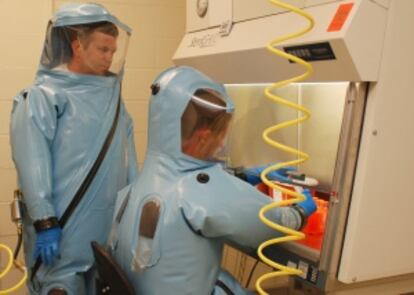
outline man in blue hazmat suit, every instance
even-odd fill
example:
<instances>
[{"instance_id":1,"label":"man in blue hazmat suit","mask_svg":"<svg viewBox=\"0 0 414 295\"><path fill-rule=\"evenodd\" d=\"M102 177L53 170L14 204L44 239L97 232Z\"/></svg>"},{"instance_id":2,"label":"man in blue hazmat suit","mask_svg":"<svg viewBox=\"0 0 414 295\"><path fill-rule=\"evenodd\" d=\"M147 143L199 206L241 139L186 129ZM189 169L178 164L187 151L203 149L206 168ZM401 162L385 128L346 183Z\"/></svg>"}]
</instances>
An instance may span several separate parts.
<instances>
[{"instance_id":1,"label":"man in blue hazmat suit","mask_svg":"<svg viewBox=\"0 0 414 295\"><path fill-rule=\"evenodd\" d=\"M19 187L23 194L24 210L24 244L26 264L32 271L28 286L31 294L58 294L83 295L93 280L89 277L94 258L89 244L91 240L105 242L110 228L117 192L137 177L137 166L133 135L132 121L121 101L121 81L130 29L102 6L95 4L66 4L57 11L48 25L44 47L34 84L15 97L11 121L11 141L13 158L18 174ZM111 129L115 131L100 166L78 204L67 219L65 226L61 227L61 218L93 166ZM33 267L38 259L42 260L40 266L34 274Z\"/></svg>"},{"instance_id":2,"label":"man in blue hazmat suit","mask_svg":"<svg viewBox=\"0 0 414 295\"><path fill-rule=\"evenodd\" d=\"M231 290L235 294L249 293L239 286L231 276L220 269L223 246L227 242L243 250L254 250L265 240L281 234L264 225L258 218L259 209L272 201L253 186L226 172L215 156L224 143L234 108L223 87L194 69L187 67L179 67L166 70L153 82L150 102L148 147L143 168L137 181L120 192L115 209L113 226L109 239L109 247L115 259L133 284L137 294L232 294L225 291ZM315 210L315 204L308 194L306 201L296 206L274 209L268 217L280 224L299 230L308 216Z\"/></svg>"}]
</instances>

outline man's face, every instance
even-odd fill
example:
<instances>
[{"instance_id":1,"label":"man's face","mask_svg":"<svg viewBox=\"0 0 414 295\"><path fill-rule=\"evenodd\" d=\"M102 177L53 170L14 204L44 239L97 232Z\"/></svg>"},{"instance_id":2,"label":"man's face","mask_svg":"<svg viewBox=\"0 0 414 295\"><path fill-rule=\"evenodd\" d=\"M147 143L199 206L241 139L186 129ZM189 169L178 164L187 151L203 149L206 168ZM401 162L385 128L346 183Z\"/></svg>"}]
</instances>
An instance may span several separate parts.
<instances>
[{"instance_id":1,"label":"man's face","mask_svg":"<svg viewBox=\"0 0 414 295\"><path fill-rule=\"evenodd\" d=\"M212 160L215 156L223 147L226 141L227 133L228 129L228 125L218 134L214 134L211 130L207 129L201 129L196 131L187 142L183 144L182 148L184 153L198 159L207 160Z\"/></svg>"},{"instance_id":2,"label":"man's face","mask_svg":"<svg viewBox=\"0 0 414 295\"><path fill-rule=\"evenodd\" d=\"M113 56L117 49L116 37L99 32L95 31L89 37L87 42L82 42L87 44L81 44L80 53L80 59L83 64L83 68L85 69L85 74L101 75L106 75L112 63Z\"/></svg>"}]
</instances>

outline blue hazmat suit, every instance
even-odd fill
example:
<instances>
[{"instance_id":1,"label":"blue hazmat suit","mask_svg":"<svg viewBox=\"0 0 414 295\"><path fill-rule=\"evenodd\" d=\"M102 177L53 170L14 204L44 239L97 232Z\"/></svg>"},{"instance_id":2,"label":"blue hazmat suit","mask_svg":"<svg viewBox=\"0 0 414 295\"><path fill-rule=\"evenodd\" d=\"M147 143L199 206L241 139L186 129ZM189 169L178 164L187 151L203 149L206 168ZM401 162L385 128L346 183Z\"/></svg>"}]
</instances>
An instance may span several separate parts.
<instances>
[{"instance_id":1,"label":"blue hazmat suit","mask_svg":"<svg viewBox=\"0 0 414 295\"><path fill-rule=\"evenodd\" d=\"M24 196L24 244L26 264L31 269L35 261L33 254L37 234L33 226L34 222L54 217L60 218L68 206L95 161L113 122L121 92L122 69L118 72L114 71L102 76L81 74L59 69L70 59L70 47L64 33L66 27L103 21L110 22L122 29L127 29L127 36L130 30L107 11L104 7L94 4L70 4L62 7L55 15L49 26L41 62L33 85L20 93L14 99L11 121L11 138L12 154L18 174L19 187ZM106 242L110 229L117 192L137 178L138 170L134 145L132 120L121 102L119 118L111 144L101 165L86 193L63 229L60 244L60 258L55 259L51 266L42 265L36 274L35 279L36 284L28 283L30 294L46 294L53 289L63 290L70 295L86 295L88 286L92 279L86 276L90 274L94 260L89 241Z\"/></svg>"},{"instance_id":2,"label":"blue hazmat suit","mask_svg":"<svg viewBox=\"0 0 414 295\"><path fill-rule=\"evenodd\" d=\"M228 243L246 251L254 251L262 241L281 235L260 222L258 215L259 209L272 201L249 184L227 173L219 163L213 159L198 159L183 152L182 146L183 128L181 118L189 103L199 89L206 89L217 94L223 99L226 113L232 114L234 108L222 85L217 84L198 71L188 67L180 67L166 70L152 84L153 94L150 99L148 147L143 168L137 181L120 192L115 209L113 226L109 239L109 247L114 257L133 284L137 294L227 294L218 281L223 283L236 294L249 294L231 276L220 269L223 246ZM277 208L269 214L269 218L283 225L298 229L301 224L301 216L293 207ZM209 108L209 101L205 105Z\"/></svg>"}]
</instances>

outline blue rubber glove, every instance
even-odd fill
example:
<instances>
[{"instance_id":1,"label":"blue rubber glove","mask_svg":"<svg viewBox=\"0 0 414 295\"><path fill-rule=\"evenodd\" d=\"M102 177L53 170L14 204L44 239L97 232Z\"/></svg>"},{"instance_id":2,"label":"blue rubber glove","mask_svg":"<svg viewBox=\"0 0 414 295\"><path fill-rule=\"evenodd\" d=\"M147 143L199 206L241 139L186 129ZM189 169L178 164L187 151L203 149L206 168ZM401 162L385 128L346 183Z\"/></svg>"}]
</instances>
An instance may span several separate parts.
<instances>
[{"instance_id":1,"label":"blue rubber glove","mask_svg":"<svg viewBox=\"0 0 414 295\"><path fill-rule=\"evenodd\" d=\"M59 256L61 233L61 227L53 227L37 233L37 237L35 246L34 257L35 261L39 255L41 258L43 263L48 266L52 264L55 258Z\"/></svg>"},{"instance_id":2,"label":"blue rubber glove","mask_svg":"<svg viewBox=\"0 0 414 295\"><path fill-rule=\"evenodd\" d=\"M246 181L252 185L256 185L262 182L260 176L263 170L270 166L271 165L266 165L262 166L259 166L255 167L247 168L243 171L246 177ZM268 179L285 183L292 183L291 179L289 178L287 173L292 171L296 171L296 167L287 166L289 167L283 167L277 170L273 171L272 171L268 174L267 175Z\"/></svg>"},{"instance_id":3,"label":"blue rubber glove","mask_svg":"<svg viewBox=\"0 0 414 295\"><path fill-rule=\"evenodd\" d=\"M296 204L296 206L301 207L306 216L309 216L317 210L317 207L315 201L314 201L310 192L309 189L304 189L302 193L305 197L306 199L303 201Z\"/></svg>"}]
</instances>

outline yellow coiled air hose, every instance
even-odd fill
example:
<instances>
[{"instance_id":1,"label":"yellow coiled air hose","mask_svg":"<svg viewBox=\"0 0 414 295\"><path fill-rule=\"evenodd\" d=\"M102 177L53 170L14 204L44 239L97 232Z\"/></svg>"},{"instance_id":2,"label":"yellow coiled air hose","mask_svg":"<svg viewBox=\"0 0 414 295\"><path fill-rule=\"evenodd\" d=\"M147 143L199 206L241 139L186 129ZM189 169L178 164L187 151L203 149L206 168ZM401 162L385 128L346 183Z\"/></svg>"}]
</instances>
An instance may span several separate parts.
<instances>
[{"instance_id":1,"label":"yellow coiled air hose","mask_svg":"<svg viewBox=\"0 0 414 295\"><path fill-rule=\"evenodd\" d=\"M272 203L263 207L259 213L259 217L264 224L286 235L284 236L268 240L262 243L258 249L258 255L263 262L276 270L265 274L258 278L256 282L256 289L261 294L267 294L261 286L263 281L276 277L284 275L299 275L302 273L300 270L283 265L271 260L262 253L265 247L278 243L303 239L306 236L302 233L280 225L273 222L264 216L266 212L277 207L286 206L305 200L304 195L284 188L270 181L266 176L269 172L288 166L294 166L306 161L309 157L306 153L286 145L280 143L270 138L270 134L284 128L302 123L310 117L310 112L302 106L291 102L272 93L273 90L305 79L313 73L312 65L301 59L276 48L275 45L284 41L301 36L311 30L314 25L314 21L311 15L298 8L280 1L274 0L268 0L272 3L280 7L291 11L306 18L309 22L307 27L297 32L280 37L272 41L267 45L267 49L271 52L279 56L292 61L305 67L306 71L304 74L285 80L277 82L273 84L265 89L265 95L271 100L297 110L303 115L299 118L288 121L269 127L264 131L262 136L265 142L274 147L294 155L298 159L290 161L275 164L268 167L261 173L261 178L264 183L270 187L279 190L292 198Z\"/></svg>"},{"instance_id":2,"label":"yellow coiled air hose","mask_svg":"<svg viewBox=\"0 0 414 295\"><path fill-rule=\"evenodd\" d=\"M0 293L1 295L5 294L9 294L15 291L21 287L23 286L26 281L28 275L27 270L21 263L17 261L17 259L13 257L13 253L11 249L7 246L3 244L0 244L0 249L2 249L6 251L8 256L8 262L5 268L0 274L0 279L1 279L11 270L13 263L16 268L18 268L23 274L23 276L18 283L11 287L3 290L0 289Z\"/></svg>"}]
</instances>

